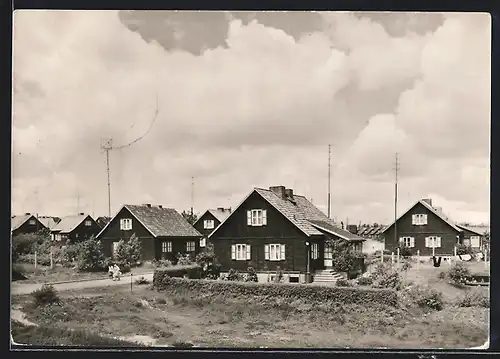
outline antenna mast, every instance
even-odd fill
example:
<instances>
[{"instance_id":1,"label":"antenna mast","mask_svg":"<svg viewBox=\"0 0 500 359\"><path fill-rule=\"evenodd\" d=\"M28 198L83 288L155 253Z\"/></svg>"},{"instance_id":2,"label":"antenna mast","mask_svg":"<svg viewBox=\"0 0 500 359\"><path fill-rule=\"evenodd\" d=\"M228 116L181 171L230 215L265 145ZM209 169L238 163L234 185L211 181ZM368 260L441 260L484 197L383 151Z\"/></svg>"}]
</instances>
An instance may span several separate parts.
<instances>
[{"instance_id":1,"label":"antenna mast","mask_svg":"<svg viewBox=\"0 0 500 359\"><path fill-rule=\"evenodd\" d=\"M397 212L398 192L398 180L399 162L398 153L396 153L395 158L395 184L394 205L394 235L395 245L398 245L397 224Z\"/></svg>"},{"instance_id":2,"label":"antenna mast","mask_svg":"<svg viewBox=\"0 0 500 359\"><path fill-rule=\"evenodd\" d=\"M191 186L191 216L193 216L194 212L194 177L192 177Z\"/></svg>"},{"instance_id":3,"label":"antenna mast","mask_svg":"<svg viewBox=\"0 0 500 359\"><path fill-rule=\"evenodd\" d=\"M327 208L328 206L328 218L332 217L331 216L331 187L330 189L331 183L331 146L329 143L328 148L328 200Z\"/></svg>"},{"instance_id":4,"label":"antenna mast","mask_svg":"<svg viewBox=\"0 0 500 359\"><path fill-rule=\"evenodd\" d=\"M109 155L109 151L113 148L112 145L112 139L110 138L108 139L103 139L101 145L101 149L105 151L106 159L107 180L108 192L108 216L111 217L111 191L110 176Z\"/></svg>"}]
</instances>

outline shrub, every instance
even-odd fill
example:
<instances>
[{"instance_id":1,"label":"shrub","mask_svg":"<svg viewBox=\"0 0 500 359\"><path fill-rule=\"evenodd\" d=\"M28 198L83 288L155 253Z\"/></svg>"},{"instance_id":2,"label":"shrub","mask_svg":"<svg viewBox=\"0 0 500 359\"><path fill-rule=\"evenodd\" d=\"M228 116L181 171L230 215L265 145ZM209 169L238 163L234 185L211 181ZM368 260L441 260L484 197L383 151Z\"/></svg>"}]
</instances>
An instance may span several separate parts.
<instances>
[{"instance_id":1,"label":"shrub","mask_svg":"<svg viewBox=\"0 0 500 359\"><path fill-rule=\"evenodd\" d=\"M407 260L403 261L403 262L401 266L401 271L404 271L405 272L412 268L412 264L410 260Z\"/></svg>"},{"instance_id":2,"label":"shrub","mask_svg":"<svg viewBox=\"0 0 500 359\"><path fill-rule=\"evenodd\" d=\"M142 276L143 277L141 277L136 280L135 279L135 284L138 285L145 285L149 284L149 281Z\"/></svg>"},{"instance_id":3,"label":"shrub","mask_svg":"<svg viewBox=\"0 0 500 359\"><path fill-rule=\"evenodd\" d=\"M464 244L458 244L457 247L457 255L462 255L466 254L473 255L474 251L473 251L472 247Z\"/></svg>"},{"instance_id":4,"label":"shrub","mask_svg":"<svg viewBox=\"0 0 500 359\"><path fill-rule=\"evenodd\" d=\"M412 255L412 251L409 247L403 246L401 247L400 248L400 256L405 257L403 258L411 257Z\"/></svg>"},{"instance_id":5,"label":"shrub","mask_svg":"<svg viewBox=\"0 0 500 359\"><path fill-rule=\"evenodd\" d=\"M434 310L441 310L444 305L442 294L430 287L426 287L419 285L412 285L400 290L399 295L400 303L407 306L416 306L422 308Z\"/></svg>"},{"instance_id":6,"label":"shrub","mask_svg":"<svg viewBox=\"0 0 500 359\"><path fill-rule=\"evenodd\" d=\"M12 259L14 262L19 260L21 255L28 254L33 254L36 250L39 239L36 234L20 234L12 237Z\"/></svg>"},{"instance_id":7,"label":"shrub","mask_svg":"<svg viewBox=\"0 0 500 359\"><path fill-rule=\"evenodd\" d=\"M386 289L376 289L357 287L345 287L310 285L304 286L286 283L278 285L271 283L263 283L228 281L191 280L187 279L169 277L155 271L153 282L153 287L159 291L164 291L171 294L182 294L191 293L197 296L203 296L218 295L223 293L225 298L245 298L254 297L281 298L287 300L293 300L298 299L316 303L327 302L365 304L375 303L393 306L397 306L398 302L397 294L394 290Z\"/></svg>"},{"instance_id":8,"label":"shrub","mask_svg":"<svg viewBox=\"0 0 500 359\"><path fill-rule=\"evenodd\" d=\"M282 283L284 279L284 274L282 270L278 267L277 268L276 273L274 277L274 282L278 283Z\"/></svg>"},{"instance_id":9,"label":"shrub","mask_svg":"<svg viewBox=\"0 0 500 359\"><path fill-rule=\"evenodd\" d=\"M373 278L371 277L361 277L357 279L358 285L372 285L373 283Z\"/></svg>"},{"instance_id":10,"label":"shrub","mask_svg":"<svg viewBox=\"0 0 500 359\"><path fill-rule=\"evenodd\" d=\"M34 291L31 294L33 301L34 306L37 307L46 305L50 304L59 303L59 298L56 291L52 285L44 284L41 288Z\"/></svg>"},{"instance_id":11,"label":"shrub","mask_svg":"<svg viewBox=\"0 0 500 359\"><path fill-rule=\"evenodd\" d=\"M219 278L221 266L218 262L213 252L202 252L197 255L195 260L198 266L201 267L202 272L201 273L201 278L215 279Z\"/></svg>"},{"instance_id":12,"label":"shrub","mask_svg":"<svg viewBox=\"0 0 500 359\"><path fill-rule=\"evenodd\" d=\"M336 285L340 287L350 287L351 285L351 283L345 279L341 278L336 281Z\"/></svg>"},{"instance_id":13,"label":"shrub","mask_svg":"<svg viewBox=\"0 0 500 359\"><path fill-rule=\"evenodd\" d=\"M102 250L101 242L94 239L90 239L80 243L78 247L76 259L76 263L78 270L83 271L94 271L101 270L105 268L105 259ZM123 269L121 268L121 269L123 273Z\"/></svg>"},{"instance_id":14,"label":"shrub","mask_svg":"<svg viewBox=\"0 0 500 359\"><path fill-rule=\"evenodd\" d=\"M226 280L231 281L242 281L242 274L238 272L238 271L234 269L230 269L227 274L226 279Z\"/></svg>"},{"instance_id":15,"label":"shrub","mask_svg":"<svg viewBox=\"0 0 500 359\"><path fill-rule=\"evenodd\" d=\"M254 268L252 267L248 267L247 272L246 281L249 282L258 282L258 279L257 274Z\"/></svg>"},{"instance_id":16,"label":"shrub","mask_svg":"<svg viewBox=\"0 0 500 359\"><path fill-rule=\"evenodd\" d=\"M69 245L62 247L60 252L57 261L65 267L70 267L74 266L77 257L79 252L79 244L72 244L74 245Z\"/></svg>"},{"instance_id":17,"label":"shrub","mask_svg":"<svg viewBox=\"0 0 500 359\"><path fill-rule=\"evenodd\" d=\"M166 259L162 259L158 260L154 259L152 262L152 263L155 268L159 268L170 267L174 264L171 261Z\"/></svg>"},{"instance_id":18,"label":"shrub","mask_svg":"<svg viewBox=\"0 0 500 359\"><path fill-rule=\"evenodd\" d=\"M385 263L384 264L380 263L375 266L375 267L372 274L372 278L375 280L387 274L389 270L389 264Z\"/></svg>"},{"instance_id":19,"label":"shrub","mask_svg":"<svg viewBox=\"0 0 500 359\"><path fill-rule=\"evenodd\" d=\"M353 253L349 243L345 241L337 241L333 243L333 248L332 255L334 259L333 264L334 269L339 272L348 273L357 269L357 258L354 253Z\"/></svg>"},{"instance_id":20,"label":"shrub","mask_svg":"<svg viewBox=\"0 0 500 359\"><path fill-rule=\"evenodd\" d=\"M458 285L465 285L467 281L471 279L471 274L467 266L464 264L460 262L456 262L448 271L447 277L455 284Z\"/></svg>"},{"instance_id":21,"label":"shrub","mask_svg":"<svg viewBox=\"0 0 500 359\"><path fill-rule=\"evenodd\" d=\"M482 291L475 289L466 292L464 296L459 299L457 304L461 307L477 307L490 308L490 298Z\"/></svg>"},{"instance_id":22,"label":"shrub","mask_svg":"<svg viewBox=\"0 0 500 359\"><path fill-rule=\"evenodd\" d=\"M115 258L115 261L120 268L129 268L134 267L140 264L141 254L141 243L138 238L134 234L127 240L120 240L118 246Z\"/></svg>"},{"instance_id":23,"label":"shrub","mask_svg":"<svg viewBox=\"0 0 500 359\"><path fill-rule=\"evenodd\" d=\"M402 282L400 276L398 272L393 271L387 273L383 275L378 279L376 284L375 286L379 288L386 288L390 289L399 290L402 288Z\"/></svg>"},{"instance_id":24,"label":"shrub","mask_svg":"<svg viewBox=\"0 0 500 359\"><path fill-rule=\"evenodd\" d=\"M177 253L177 260L176 264L179 265L189 265L193 264L193 261L190 254L183 254L179 253L178 255Z\"/></svg>"},{"instance_id":25,"label":"shrub","mask_svg":"<svg viewBox=\"0 0 500 359\"><path fill-rule=\"evenodd\" d=\"M442 271L438 273L438 279L445 279L447 275L446 276L446 272Z\"/></svg>"},{"instance_id":26,"label":"shrub","mask_svg":"<svg viewBox=\"0 0 500 359\"><path fill-rule=\"evenodd\" d=\"M189 266L180 267L176 266L162 269L158 269L154 271L153 284L156 280L161 282L164 278L168 277L177 278L182 278L187 277L191 279L201 279L201 268L197 265L193 265Z\"/></svg>"}]
</instances>

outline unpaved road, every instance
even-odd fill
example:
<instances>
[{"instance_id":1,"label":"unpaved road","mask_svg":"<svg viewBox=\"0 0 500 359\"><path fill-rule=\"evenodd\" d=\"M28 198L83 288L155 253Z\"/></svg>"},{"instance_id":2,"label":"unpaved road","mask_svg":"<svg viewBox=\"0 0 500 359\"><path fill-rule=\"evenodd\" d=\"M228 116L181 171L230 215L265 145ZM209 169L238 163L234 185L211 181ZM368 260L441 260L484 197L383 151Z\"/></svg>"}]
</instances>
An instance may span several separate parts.
<instances>
[{"instance_id":1,"label":"unpaved road","mask_svg":"<svg viewBox=\"0 0 500 359\"><path fill-rule=\"evenodd\" d=\"M131 279L131 275L123 275L120 281L114 281L108 278L106 279L89 280L87 281L73 282L57 284L53 284L54 288L58 291L75 290L89 288L106 287L116 285L130 285ZM19 295L28 294L42 287L43 283L30 284L12 283L11 290L11 295ZM152 282L153 277L153 273L145 273L143 274L137 274L132 276L132 283L136 280L142 276L150 282Z\"/></svg>"}]
</instances>

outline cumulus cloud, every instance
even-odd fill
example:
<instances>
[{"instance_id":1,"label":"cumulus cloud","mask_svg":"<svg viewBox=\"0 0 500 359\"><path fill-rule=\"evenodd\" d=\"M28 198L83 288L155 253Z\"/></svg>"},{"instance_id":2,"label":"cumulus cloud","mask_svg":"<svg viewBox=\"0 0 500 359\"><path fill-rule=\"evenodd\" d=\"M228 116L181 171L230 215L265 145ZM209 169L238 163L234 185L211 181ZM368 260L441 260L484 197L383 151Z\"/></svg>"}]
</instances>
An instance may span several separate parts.
<instances>
[{"instance_id":1,"label":"cumulus cloud","mask_svg":"<svg viewBox=\"0 0 500 359\"><path fill-rule=\"evenodd\" d=\"M111 138L116 146L126 144L146 133L152 121L157 97L160 111L151 132L131 147L110 151L113 211L124 203L158 202L182 210L191 207L191 177L195 178L195 210L237 205L252 186L286 185L310 197L317 206L326 211L328 143L333 144L332 208L336 217L364 221L390 222L392 216L394 156L398 151L401 162L401 207L431 194L443 197L451 216L487 222L489 209L489 128L490 23L486 15L438 15L381 14L309 13L265 13L99 12L43 12L17 11L14 18L13 211L37 211L58 216L84 209L101 216L107 213L106 161L100 146L102 138Z\"/></svg>"}]
</instances>

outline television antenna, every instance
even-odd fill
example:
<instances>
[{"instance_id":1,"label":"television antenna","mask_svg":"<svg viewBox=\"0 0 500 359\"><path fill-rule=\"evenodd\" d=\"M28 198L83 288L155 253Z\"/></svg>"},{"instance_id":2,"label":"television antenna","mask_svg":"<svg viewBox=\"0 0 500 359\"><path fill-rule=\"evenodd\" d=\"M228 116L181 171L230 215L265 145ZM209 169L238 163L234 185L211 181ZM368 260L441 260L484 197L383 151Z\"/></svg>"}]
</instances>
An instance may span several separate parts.
<instances>
[{"instance_id":1,"label":"television antenna","mask_svg":"<svg viewBox=\"0 0 500 359\"><path fill-rule=\"evenodd\" d=\"M145 137L151 130L155 122L159 112L158 99L158 95L156 95L156 107L154 115L152 120L146 132L132 141L128 143L120 145L113 145L113 139L111 138L101 139L101 148L105 154L106 158L107 181L108 193L108 214L111 218L111 192L110 169L110 163L109 152L113 150L123 149L131 146L139 141Z\"/></svg>"}]
</instances>

